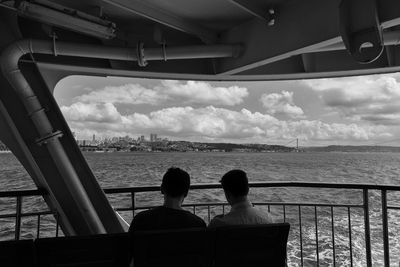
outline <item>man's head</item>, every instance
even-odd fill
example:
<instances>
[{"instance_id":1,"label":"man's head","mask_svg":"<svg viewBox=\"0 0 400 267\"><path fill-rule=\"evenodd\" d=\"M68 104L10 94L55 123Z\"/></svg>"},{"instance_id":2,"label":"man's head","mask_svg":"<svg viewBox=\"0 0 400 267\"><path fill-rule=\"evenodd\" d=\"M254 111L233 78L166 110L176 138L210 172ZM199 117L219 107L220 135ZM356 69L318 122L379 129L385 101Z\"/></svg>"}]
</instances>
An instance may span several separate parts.
<instances>
[{"instance_id":1,"label":"man's head","mask_svg":"<svg viewBox=\"0 0 400 267\"><path fill-rule=\"evenodd\" d=\"M186 197L188 193L190 185L190 178L189 174L185 171L179 168L172 167L167 170L167 171L164 175L162 180L161 189L162 193L167 196L174 198L182 197Z\"/></svg>"},{"instance_id":2,"label":"man's head","mask_svg":"<svg viewBox=\"0 0 400 267\"><path fill-rule=\"evenodd\" d=\"M231 170L224 175L220 181L224 190L226 196L229 203L232 204L238 200L240 200L246 197L249 191L248 179L246 174L244 171L240 170Z\"/></svg>"}]
</instances>

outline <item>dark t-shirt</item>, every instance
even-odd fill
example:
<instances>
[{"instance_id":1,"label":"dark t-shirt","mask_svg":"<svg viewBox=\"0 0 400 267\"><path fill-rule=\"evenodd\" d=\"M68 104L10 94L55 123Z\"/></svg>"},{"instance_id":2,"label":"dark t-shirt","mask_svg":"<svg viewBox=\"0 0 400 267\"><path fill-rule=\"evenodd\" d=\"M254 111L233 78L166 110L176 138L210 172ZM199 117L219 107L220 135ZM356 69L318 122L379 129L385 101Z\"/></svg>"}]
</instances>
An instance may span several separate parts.
<instances>
[{"instance_id":1,"label":"dark t-shirt","mask_svg":"<svg viewBox=\"0 0 400 267\"><path fill-rule=\"evenodd\" d=\"M133 220L129 228L129 232L141 230L153 230L176 229L187 228L206 227L205 223L202 219L186 210L179 210L166 207L163 206L141 212L136 215Z\"/></svg>"}]
</instances>

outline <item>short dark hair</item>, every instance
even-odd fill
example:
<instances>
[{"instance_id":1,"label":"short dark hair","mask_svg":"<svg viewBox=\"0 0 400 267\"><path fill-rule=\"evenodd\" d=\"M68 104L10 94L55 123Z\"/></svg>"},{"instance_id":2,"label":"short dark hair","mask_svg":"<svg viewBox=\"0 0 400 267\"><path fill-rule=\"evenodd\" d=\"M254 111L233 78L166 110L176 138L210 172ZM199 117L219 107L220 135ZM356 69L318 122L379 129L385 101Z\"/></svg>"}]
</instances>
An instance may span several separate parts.
<instances>
[{"instance_id":1,"label":"short dark hair","mask_svg":"<svg viewBox=\"0 0 400 267\"><path fill-rule=\"evenodd\" d=\"M163 193L169 196L173 197L186 196L188 193L190 185L190 178L189 174L185 171L179 168L174 167L170 167L164 175L162 181L161 188Z\"/></svg>"},{"instance_id":2,"label":"short dark hair","mask_svg":"<svg viewBox=\"0 0 400 267\"><path fill-rule=\"evenodd\" d=\"M224 175L220 181L224 190L231 193L233 196L238 197L246 196L248 194L249 190L248 180L247 175L243 170L237 170L232 170L228 172Z\"/></svg>"}]
</instances>

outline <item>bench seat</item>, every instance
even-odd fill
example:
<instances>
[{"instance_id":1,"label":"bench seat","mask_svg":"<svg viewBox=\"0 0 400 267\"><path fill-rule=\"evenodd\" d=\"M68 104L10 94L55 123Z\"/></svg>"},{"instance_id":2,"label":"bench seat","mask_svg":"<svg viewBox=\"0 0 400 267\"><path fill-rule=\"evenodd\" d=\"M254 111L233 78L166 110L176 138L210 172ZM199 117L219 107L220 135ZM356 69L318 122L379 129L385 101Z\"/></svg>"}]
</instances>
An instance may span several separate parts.
<instances>
[{"instance_id":1,"label":"bench seat","mask_svg":"<svg viewBox=\"0 0 400 267\"><path fill-rule=\"evenodd\" d=\"M235 266L263 266L282 267L286 266L286 247L290 225L286 223L278 224L238 226L231 226L208 229L200 228L173 230L145 231L134 232L131 236L127 233L86 236L47 238L32 240L10 241L0 242L0 266L11 267L39 266L44 267L120 267L129 266L133 254L135 267L169 266L182 267L201 267L212 266L216 267Z\"/></svg>"}]
</instances>

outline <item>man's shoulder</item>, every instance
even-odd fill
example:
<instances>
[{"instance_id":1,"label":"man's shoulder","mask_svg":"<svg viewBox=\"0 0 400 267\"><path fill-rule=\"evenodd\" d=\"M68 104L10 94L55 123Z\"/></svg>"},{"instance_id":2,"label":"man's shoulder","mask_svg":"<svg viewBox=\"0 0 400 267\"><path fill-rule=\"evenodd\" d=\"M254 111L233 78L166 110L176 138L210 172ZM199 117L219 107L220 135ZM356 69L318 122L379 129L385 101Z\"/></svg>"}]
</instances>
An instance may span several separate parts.
<instances>
[{"instance_id":1,"label":"man's shoulder","mask_svg":"<svg viewBox=\"0 0 400 267\"><path fill-rule=\"evenodd\" d=\"M206 227L206 225L203 219L196 215L188 211L184 210L182 210L182 214L189 220L195 223L196 225L194 226L205 227Z\"/></svg>"},{"instance_id":2,"label":"man's shoulder","mask_svg":"<svg viewBox=\"0 0 400 267\"><path fill-rule=\"evenodd\" d=\"M224 215L218 215L213 218L210 223L208 227L212 228L217 227L231 225L241 225L264 224L268 224L274 222L271 215L262 211L252 208L251 208L249 213L249 210L241 210L233 212L228 213Z\"/></svg>"},{"instance_id":3,"label":"man's shoulder","mask_svg":"<svg viewBox=\"0 0 400 267\"><path fill-rule=\"evenodd\" d=\"M270 213L268 212L264 212L260 210L256 209L256 213L258 218L259 218L262 223L273 223L274 221Z\"/></svg>"},{"instance_id":4,"label":"man's shoulder","mask_svg":"<svg viewBox=\"0 0 400 267\"><path fill-rule=\"evenodd\" d=\"M143 211L142 211L135 215L134 219L139 219L143 218L157 214L161 212L161 208L163 207L157 207L150 209Z\"/></svg>"},{"instance_id":5,"label":"man's shoulder","mask_svg":"<svg viewBox=\"0 0 400 267\"><path fill-rule=\"evenodd\" d=\"M210 228L218 227L226 225L225 221L224 223L224 218L225 216L221 214L222 215L218 215L213 218L210 222L208 226Z\"/></svg>"}]
</instances>

